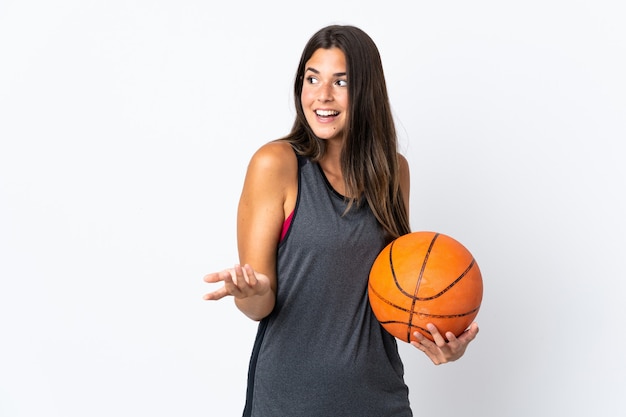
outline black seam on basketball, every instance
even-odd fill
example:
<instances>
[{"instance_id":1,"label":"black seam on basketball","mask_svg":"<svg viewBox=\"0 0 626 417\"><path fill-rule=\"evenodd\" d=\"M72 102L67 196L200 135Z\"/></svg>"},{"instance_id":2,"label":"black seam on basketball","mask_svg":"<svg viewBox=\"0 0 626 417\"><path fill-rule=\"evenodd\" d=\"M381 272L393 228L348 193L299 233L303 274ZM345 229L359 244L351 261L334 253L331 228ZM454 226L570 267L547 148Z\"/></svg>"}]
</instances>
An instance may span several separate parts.
<instances>
[{"instance_id":1,"label":"black seam on basketball","mask_svg":"<svg viewBox=\"0 0 626 417\"><path fill-rule=\"evenodd\" d=\"M397 320L378 320L381 325L394 324L401 324L407 326L407 329L416 329L423 331L423 333L430 332L421 326L412 323L412 319L414 314L424 317L443 319L449 319L462 317L471 315L479 311L480 305L469 311L464 313L450 314L446 315L440 314L432 314L410 311L406 308L396 304L384 297L369 283L368 286L368 290L376 296L380 300L386 304L391 306L396 309L405 312L414 313L410 315L411 322L405 322ZM406 341L410 343L411 330L407 331L407 337Z\"/></svg>"},{"instance_id":2,"label":"black seam on basketball","mask_svg":"<svg viewBox=\"0 0 626 417\"><path fill-rule=\"evenodd\" d=\"M412 326L414 329L421 330L423 334L430 334L428 330L422 326L414 325L407 323L399 321L386 321L380 323L385 325L392 324L399 324L408 326ZM410 333L405 341L409 344L411 342L410 335Z\"/></svg>"},{"instance_id":3,"label":"black seam on basketball","mask_svg":"<svg viewBox=\"0 0 626 417\"><path fill-rule=\"evenodd\" d=\"M389 253L389 264L393 279L396 287L400 292L402 294L406 296L411 299L413 298L413 295L402 288L396 276L393 259L393 248L395 243L395 239L391 244L390 246Z\"/></svg>"},{"instance_id":4,"label":"black seam on basketball","mask_svg":"<svg viewBox=\"0 0 626 417\"><path fill-rule=\"evenodd\" d=\"M389 254L389 264L391 273L396 287L400 293L408 297L409 299L414 300L415 298L416 291L412 294L403 289L398 280L395 272L393 258L393 249L395 242L394 240L390 245ZM432 242L427 253L423 263L416 287L419 287L419 282L422 278L429 252L432 247ZM437 233L433 239L433 242L435 238L436 240ZM416 299L420 300L419 298Z\"/></svg>"},{"instance_id":5,"label":"black seam on basketball","mask_svg":"<svg viewBox=\"0 0 626 417\"><path fill-rule=\"evenodd\" d=\"M392 276L395 284L401 293L406 294L404 290L400 287L399 283L396 277L393 261L393 255L392 257L393 252L393 248L395 243L395 240L391 242L389 250L389 264Z\"/></svg>"},{"instance_id":6,"label":"black seam on basketball","mask_svg":"<svg viewBox=\"0 0 626 417\"><path fill-rule=\"evenodd\" d=\"M382 294L375 289L370 283L368 286L369 291L374 294L377 298L386 304L398 310L406 312L411 312L418 315L439 318L449 318L466 316L471 314L475 312L479 309L480 305L473 309L467 312L444 315L431 314L419 312L410 309L397 304L382 296ZM412 308L416 305L412 304ZM422 301L421 299L416 301Z\"/></svg>"},{"instance_id":7,"label":"black seam on basketball","mask_svg":"<svg viewBox=\"0 0 626 417\"><path fill-rule=\"evenodd\" d=\"M438 318L446 319L447 318L457 318L467 316L472 314L479 310L480 306L479 306L471 310L463 313L447 314L432 314L420 312L412 311L413 315L417 314L417 315L425 317ZM401 311L407 312L411 312L409 309L399 306L381 297L380 299L387 304ZM395 323L393 322L402 323L399 321L379 321L382 323ZM380 295L374 291L374 292L378 297Z\"/></svg>"},{"instance_id":8,"label":"black seam on basketball","mask_svg":"<svg viewBox=\"0 0 626 417\"><path fill-rule=\"evenodd\" d=\"M426 297L418 297L415 295L418 291L430 250L433 247L431 246L428 251L423 262L422 266L415 289L415 293L412 295L404 290L400 285L396 277L395 272L393 268L393 262L391 258L391 248L390 251L390 261L391 271L393 276L394 282L399 291L404 295L408 297L413 301L428 301L440 297L458 283L461 279L465 277L476 263L473 257L468 267L462 272L460 276L453 281L445 288L438 293L434 295Z\"/></svg>"},{"instance_id":9,"label":"black seam on basketball","mask_svg":"<svg viewBox=\"0 0 626 417\"><path fill-rule=\"evenodd\" d=\"M475 264L475 259L473 258L469 265L464 272L449 285L437 294L434 295L429 297L418 298L419 301L426 301L434 299L441 296L448 291L455 285L464 277L467 275L467 274Z\"/></svg>"},{"instance_id":10,"label":"black seam on basketball","mask_svg":"<svg viewBox=\"0 0 626 417\"><path fill-rule=\"evenodd\" d=\"M414 289L414 293L412 298L411 309L409 313L409 324L407 327L407 340L410 340L410 337L412 330L413 325L412 322L417 295L426 266L428 259L435 242L439 235L439 233L435 233L423 260L419 275Z\"/></svg>"},{"instance_id":11,"label":"black seam on basketball","mask_svg":"<svg viewBox=\"0 0 626 417\"><path fill-rule=\"evenodd\" d=\"M477 311L480 307L480 305L473 309L469 311L462 313L449 314L445 315L437 314L432 314L420 312L415 311L397 304L382 296L382 294L375 289L370 283L368 286L369 291L375 295L379 300L392 307L398 310L406 312L411 312L418 315L436 318L448 318L461 317L469 315ZM423 301L418 299L417 301ZM414 304L411 306L414 307Z\"/></svg>"},{"instance_id":12,"label":"black seam on basketball","mask_svg":"<svg viewBox=\"0 0 626 417\"><path fill-rule=\"evenodd\" d=\"M371 284L368 284L369 291L379 298L380 300L386 304L391 306L401 311L407 312L411 311L410 310L406 308L392 302L388 299L383 297Z\"/></svg>"},{"instance_id":13,"label":"black seam on basketball","mask_svg":"<svg viewBox=\"0 0 626 417\"><path fill-rule=\"evenodd\" d=\"M403 294L411 298L411 294L407 293L400 285L397 279L395 272L393 258L393 248L396 240L391 242L389 253L389 262L390 268L394 282L398 290ZM410 340L412 314L412 312L406 309L396 305L387 300L386 300L379 296L380 298L387 303L401 310L409 313L408 323L402 323L407 325L407 332L408 334L407 341Z\"/></svg>"},{"instance_id":14,"label":"black seam on basketball","mask_svg":"<svg viewBox=\"0 0 626 417\"><path fill-rule=\"evenodd\" d=\"M417 314L421 316L423 316L435 318L444 318L442 319L451 318L457 318L466 316L470 315L474 313L478 310L480 306L477 307L469 311L464 313L448 314L442 315L444 314L434 314L422 313L414 312Z\"/></svg>"}]
</instances>

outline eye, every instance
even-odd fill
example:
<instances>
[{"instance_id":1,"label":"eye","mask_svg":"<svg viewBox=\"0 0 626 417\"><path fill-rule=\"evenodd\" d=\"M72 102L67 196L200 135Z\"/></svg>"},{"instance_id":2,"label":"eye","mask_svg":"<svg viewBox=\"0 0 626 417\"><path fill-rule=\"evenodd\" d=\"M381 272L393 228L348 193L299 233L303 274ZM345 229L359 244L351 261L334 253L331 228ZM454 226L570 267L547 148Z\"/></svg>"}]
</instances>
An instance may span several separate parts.
<instances>
[{"instance_id":1,"label":"eye","mask_svg":"<svg viewBox=\"0 0 626 417\"><path fill-rule=\"evenodd\" d=\"M305 78L309 84L317 84L318 82L317 78L316 78L312 76L309 76Z\"/></svg>"},{"instance_id":2,"label":"eye","mask_svg":"<svg viewBox=\"0 0 626 417\"><path fill-rule=\"evenodd\" d=\"M340 86L341 87L346 87L348 83L347 84L347 80L341 79L336 81L336 85Z\"/></svg>"}]
</instances>

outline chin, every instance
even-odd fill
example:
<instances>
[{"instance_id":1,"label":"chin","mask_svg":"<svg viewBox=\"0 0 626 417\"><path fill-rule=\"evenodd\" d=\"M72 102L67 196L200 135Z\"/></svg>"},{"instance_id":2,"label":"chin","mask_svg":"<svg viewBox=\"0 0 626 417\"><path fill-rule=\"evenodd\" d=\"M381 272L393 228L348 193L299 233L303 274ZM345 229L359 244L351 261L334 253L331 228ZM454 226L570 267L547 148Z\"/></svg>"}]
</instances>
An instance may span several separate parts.
<instances>
[{"instance_id":1,"label":"chin","mask_svg":"<svg viewBox=\"0 0 626 417\"><path fill-rule=\"evenodd\" d=\"M316 136L318 138L322 140L326 140L337 139L342 137L342 132L332 131L331 132L327 131L317 131L313 130L313 132Z\"/></svg>"}]
</instances>

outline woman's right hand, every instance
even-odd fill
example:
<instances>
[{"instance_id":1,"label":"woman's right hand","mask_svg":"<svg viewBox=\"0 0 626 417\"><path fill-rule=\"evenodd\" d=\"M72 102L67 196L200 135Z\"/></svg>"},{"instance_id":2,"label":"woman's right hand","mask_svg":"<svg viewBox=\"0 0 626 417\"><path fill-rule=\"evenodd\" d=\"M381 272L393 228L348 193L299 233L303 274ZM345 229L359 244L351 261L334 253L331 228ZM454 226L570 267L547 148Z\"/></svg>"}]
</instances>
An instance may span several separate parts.
<instances>
[{"instance_id":1,"label":"woman's right hand","mask_svg":"<svg viewBox=\"0 0 626 417\"><path fill-rule=\"evenodd\" d=\"M222 282L225 284L220 288L204 295L204 300L219 300L226 296L232 296L237 299L243 299L255 296L263 296L271 290L270 281L266 275L255 272L250 265L236 265L232 268L218 272L210 273L204 276L204 281L208 283L217 283Z\"/></svg>"}]
</instances>

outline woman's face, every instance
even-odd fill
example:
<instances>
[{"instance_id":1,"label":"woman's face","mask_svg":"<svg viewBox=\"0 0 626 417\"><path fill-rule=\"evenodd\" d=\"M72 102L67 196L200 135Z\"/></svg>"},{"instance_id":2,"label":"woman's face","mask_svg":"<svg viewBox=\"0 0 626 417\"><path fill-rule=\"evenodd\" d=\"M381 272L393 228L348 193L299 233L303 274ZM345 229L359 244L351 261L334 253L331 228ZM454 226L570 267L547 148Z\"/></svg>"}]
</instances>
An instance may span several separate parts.
<instances>
[{"instance_id":1,"label":"woman's face","mask_svg":"<svg viewBox=\"0 0 626 417\"><path fill-rule=\"evenodd\" d=\"M330 49L319 49L314 52L310 59L306 62L303 80L303 86L301 96L301 103L307 121L316 136L321 139L331 139L342 138L346 124L348 107L348 91L345 54L339 49L334 47Z\"/></svg>"}]
</instances>

